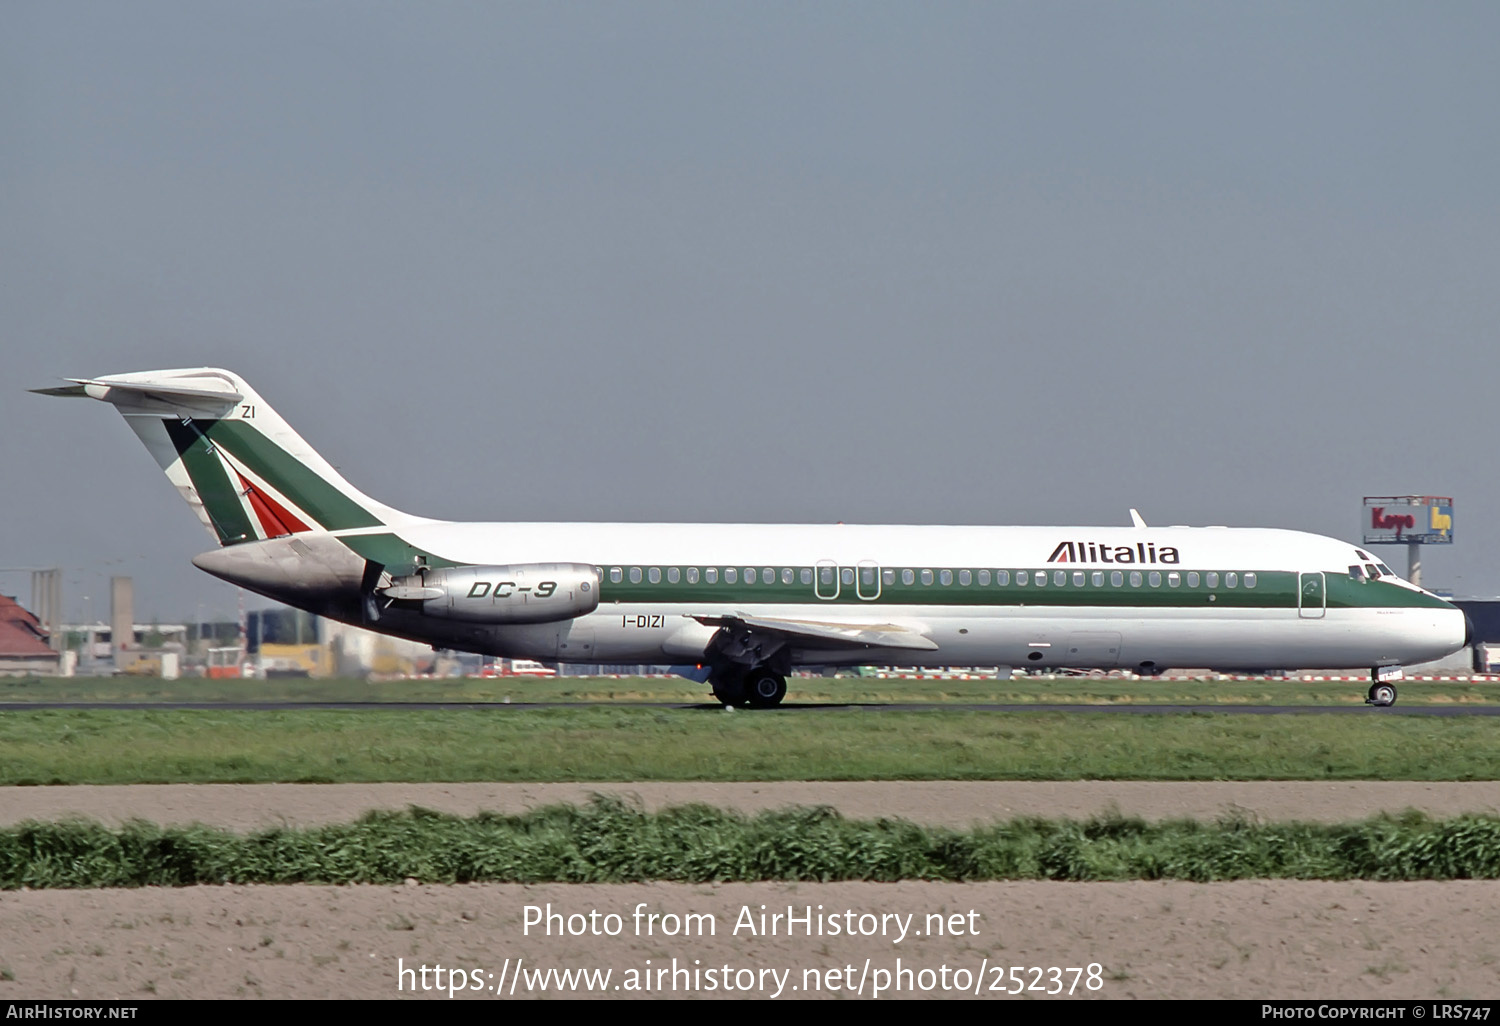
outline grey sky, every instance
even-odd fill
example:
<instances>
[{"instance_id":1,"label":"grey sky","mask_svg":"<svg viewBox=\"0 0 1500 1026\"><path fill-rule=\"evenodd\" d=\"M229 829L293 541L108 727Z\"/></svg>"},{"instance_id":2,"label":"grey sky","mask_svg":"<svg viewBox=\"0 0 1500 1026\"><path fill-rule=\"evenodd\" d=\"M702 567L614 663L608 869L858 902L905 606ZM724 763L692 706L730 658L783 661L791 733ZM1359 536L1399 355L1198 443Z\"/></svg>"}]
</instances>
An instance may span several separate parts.
<instances>
[{"instance_id":1,"label":"grey sky","mask_svg":"<svg viewBox=\"0 0 1500 1026\"><path fill-rule=\"evenodd\" d=\"M400 508L455 519L851 521L919 523L1123 523L1134 505L1152 522L1284 526L1357 539L1360 495L1430 491L1457 497L1456 546L1428 554L1426 583L1468 594L1500 593L1500 477L1491 463L1500 259L1500 8L1493 4L719 3L8 3L0 9L0 467L0 566L63 564L69 617L115 572L136 576L139 617L232 611L235 593L187 563L212 542L111 410L25 394L60 377L214 364L238 370L359 487Z\"/></svg>"}]
</instances>

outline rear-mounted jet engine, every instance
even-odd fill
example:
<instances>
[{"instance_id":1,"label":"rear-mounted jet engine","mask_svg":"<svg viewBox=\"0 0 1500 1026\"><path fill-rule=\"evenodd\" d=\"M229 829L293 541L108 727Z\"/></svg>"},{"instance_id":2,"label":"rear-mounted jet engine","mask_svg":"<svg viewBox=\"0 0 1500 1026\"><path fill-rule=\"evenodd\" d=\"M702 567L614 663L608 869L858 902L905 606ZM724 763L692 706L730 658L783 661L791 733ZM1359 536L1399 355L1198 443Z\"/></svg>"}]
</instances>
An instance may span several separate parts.
<instances>
[{"instance_id":1,"label":"rear-mounted jet engine","mask_svg":"<svg viewBox=\"0 0 1500 1026\"><path fill-rule=\"evenodd\" d=\"M429 571L420 579L409 578L383 590L385 596L398 601L419 602L424 615L467 622L494 624L526 624L568 620L592 612L599 605L599 574L594 566L571 563L549 563L500 566L470 566Z\"/></svg>"}]
</instances>

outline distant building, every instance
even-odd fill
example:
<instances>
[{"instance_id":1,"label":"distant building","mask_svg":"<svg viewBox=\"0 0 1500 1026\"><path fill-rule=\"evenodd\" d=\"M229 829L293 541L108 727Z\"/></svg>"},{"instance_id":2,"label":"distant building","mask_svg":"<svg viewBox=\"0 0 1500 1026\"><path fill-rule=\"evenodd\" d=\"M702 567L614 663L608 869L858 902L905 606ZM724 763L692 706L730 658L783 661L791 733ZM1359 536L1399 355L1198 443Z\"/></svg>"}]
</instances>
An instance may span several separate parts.
<instances>
[{"instance_id":1,"label":"distant building","mask_svg":"<svg viewBox=\"0 0 1500 1026\"><path fill-rule=\"evenodd\" d=\"M48 645L49 636L36 616L22 607L12 597L0 596L0 675L43 675L52 676L58 674L61 656Z\"/></svg>"}]
</instances>

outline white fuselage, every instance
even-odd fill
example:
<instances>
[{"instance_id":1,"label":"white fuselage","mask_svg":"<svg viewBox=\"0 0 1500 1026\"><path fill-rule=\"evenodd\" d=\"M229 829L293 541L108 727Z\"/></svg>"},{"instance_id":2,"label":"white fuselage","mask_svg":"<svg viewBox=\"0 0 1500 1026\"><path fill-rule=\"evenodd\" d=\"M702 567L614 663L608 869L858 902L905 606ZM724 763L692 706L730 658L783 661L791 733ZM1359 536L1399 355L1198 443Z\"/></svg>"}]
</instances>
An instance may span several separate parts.
<instances>
[{"instance_id":1,"label":"white fuselage","mask_svg":"<svg viewBox=\"0 0 1500 1026\"><path fill-rule=\"evenodd\" d=\"M403 542L456 564L507 565L569 561L599 568L602 602L592 613L558 623L438 630L433 642L520 657L582 662L695 662L717 628L703 618L756 616L829 625L894 625L935 645L923 650L792 640L793 664L1015 665L1158 668L1180 666L1231 669L1366 667L1407 664L1441 658L1464 644L1464 618L1458 609L1391 576L1353 580L1348 570L1375 562L1345 542L1299 532L1255 529L1191 528L938 527L835 525L470 524L426 522L400 528ZM409 618L387 626L404 633L414 627Z\"/></svg>"}]
</instances>

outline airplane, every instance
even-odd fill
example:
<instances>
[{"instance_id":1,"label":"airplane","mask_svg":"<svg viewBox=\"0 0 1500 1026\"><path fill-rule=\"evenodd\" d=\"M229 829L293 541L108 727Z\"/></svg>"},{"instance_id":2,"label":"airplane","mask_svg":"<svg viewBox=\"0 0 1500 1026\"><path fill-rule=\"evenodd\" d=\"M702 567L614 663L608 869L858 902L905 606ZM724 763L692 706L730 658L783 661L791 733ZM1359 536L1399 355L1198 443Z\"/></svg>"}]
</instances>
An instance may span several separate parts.
<instances>
[{"instance_id":1,"label":"airplane","mask_svg":"<svg viewBox=\"0 0 1500 1026\"><path fill-rule=\"evenodd\" d=\"M99 399L119 410L220 546L193 558L197 567L235 585L314 614L445 649L556 663L664 663L702 683L724 704L768 709L782 703L793 668L905 664L1048 668L1123 669L1153 677L1169 667L1205 667L1222 672L1370 667L1369 704L1391 706L1406 665L1441 658L1469 644L1471 628L1459 608L1395 575L1384 563L1352 544L1295 530L1148 526L1133 509L1131 527L1054 527L452 522L408 515L355 489L238 375L219 368L190 368L65 379L71 384L34 392Z\"/></svg>"}]
</instances>

